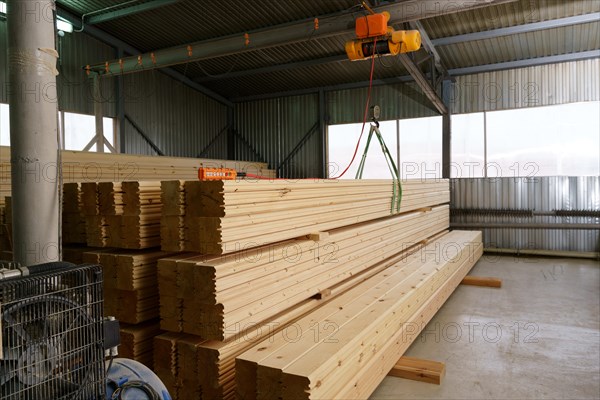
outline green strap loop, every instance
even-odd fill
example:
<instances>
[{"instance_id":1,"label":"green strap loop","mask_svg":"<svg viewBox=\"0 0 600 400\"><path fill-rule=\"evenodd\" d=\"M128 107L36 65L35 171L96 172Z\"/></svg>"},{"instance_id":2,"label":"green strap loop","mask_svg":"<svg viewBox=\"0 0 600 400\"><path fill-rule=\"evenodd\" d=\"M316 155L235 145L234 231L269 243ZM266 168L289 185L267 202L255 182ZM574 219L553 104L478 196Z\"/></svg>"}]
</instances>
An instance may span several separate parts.
<instances>
[{"instance_id":1,"label":"green strap loop","mask_svg":"<svg viewBox=\"0 0 600 400\"><path fill-rule=\"evenodd\" d=\"M402 197L402 187L398 169L390 152L386 145L382 135L377 126L371 125L371 126L365 149L358 167L355 179L362 179L367 155L374 132L379 142L387 164L393 179L393 192L391 206L391 214L394 214L394 208L396 208L396 212L400 212L401 201Z\"/></svg>"}]
</instances>

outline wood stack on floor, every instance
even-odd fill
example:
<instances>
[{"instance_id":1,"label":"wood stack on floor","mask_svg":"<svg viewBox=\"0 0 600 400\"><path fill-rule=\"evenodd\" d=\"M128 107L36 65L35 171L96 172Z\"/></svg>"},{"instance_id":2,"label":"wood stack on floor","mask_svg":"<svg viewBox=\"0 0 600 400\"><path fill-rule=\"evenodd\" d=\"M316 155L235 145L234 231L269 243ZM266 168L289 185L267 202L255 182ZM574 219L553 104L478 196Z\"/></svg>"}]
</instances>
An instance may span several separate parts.
<instances>
[{"instance_id":1,"label":"wood stack on floor","mask_svg":"<svg viewBox=\"0 0 600 400\"><path fill-rule=\"evenodd\" d=\"M10 196L6 196L1 198L2 204L3 205L0 209L0 260L11 261L12 259L12 215L11 200Z\"/></svg>"},{"instance_id":2,"label":"wood stack on floor","mask_svg":"<svg viewBox=\"0 0 600 400\"><path fill-rule=\"evenodd\" d=\"M185 190L184 181L177 180L173 181L161 181L161 201L163 205L162 209L161 224L161 249L165 251L183 251L184 247L184 235L183 231L184 227L185 205Z\"/></svg>"},{"instance_id":3,"label":"wood stack on floor","mask_svg":"<svg viewBox=\"0 0 600 400\"><path fill-rule=\"evenodd\" d=\"M170 332L156 338L155 357L169 355L169 365L156 369L168 384L174 399L200 398L234 398L237 391L235 381L235 358L249 351L261 341L287 334L291 324L330 303L349 290L354 290L353 296L363 295L355 286L367 291L373 279L387 278L389 269L405 268L403 260L430 242L435 247L454 237L444 237L448 224L448 181L403 182L402 209L392 211L393 189L391 181L346 181L332 189L325 186L332 181L266 182L163 182L163 212L171 206L172 227L179 228L183 219L184 248L192 251L160 260L158 264L161 328ZM430 278L429 284L410 299L424 302L423 293L440 293L435 285L442 281L432 263L419 262L420 254L405 263ZM162 235L162 248L180 249L181 230L173 229ZM448 263L444 279L455 263ZM166 230L163 216L162 233ZM210 254L197 254L198 249Z\"/></svg>"},{"instance_id":4,"label":"wood stack on floor","mask_svg":"<svg viewBox=\"0 0 600 400\"><path fill-rule=\"evenodd\" d=\"M401 209L397 210L398 199L397 186L391 180L340 181L334 180L304 180L292 182L274 180L268 181L249 181L211 181L207 182L189 181L185 183L185 209L184 228L185 250L211 254L223 254L298 237L320 231L325 231L417 209L434 204L440 204L449 202L449 182L440 180L404 181L401 199Z\"/></svg>"},{"instance_id":5,"label":"wood stack on floor","mask_svg":"<svg viewBox=\"0 0 600 400\"><path fill-rule=\"evenodd\" d=\"M152 248L160 246L160 213L161 209L160 188L160 182L147 181L149 182L123 182L121 185L123 196L123 211L120 216L115 217L114 224L114 236L115 240L109 243L110 246L128 249L143 249Z\"/></svg>"},{"instance_id":6,"label":"wood stack on floor","mask_svg":"<svg viewBox=\"0 0 600 400\"><path fill-rule=\"evenodd\" d=\"M300 333L291 340L283 335L277 335L259 344L237 359L236 376L240 397L245 399L262 398L300 399L367 398L371 394L480 257L483 250L480 232L455 231L444 236L418 254L414 255L355 287L299 320L294 325Z\"/></svg>"},{"instance_id":7,"label":"wood stack on floor","mask_svg":"<svg viewBox=\"0 0 600 400\"><path fill-rule=\"evenodd\" d=\"M86 223L86 241L88 246L95 247L104 247L107 245L108 231L106 217L100 214L99 207L99 184L95 182L85 182L81 184L81 200Z\"/></svg>"},{"instance_id":8,"label":"wood stack on floor","mask_svg":"<svg viewBox=\"0 0 600 400\"><path fill-rule=\"evenodd\" d=\"M67 150L61 151L63 182L111 182L134 181L157 181L171 179L183 179L190 180L197 179L199 167L224 168L231 168L241 172L247 172L268 177L275 177L275 171L268 169L267 163L211 159L137 155L127 154L99 153ZM10 147L0 145L0 170L2 174L0 193L4 196L9 196L11 179Z\"/></svg>"},{"instance_id":9,"label":"wood stack on floor","mask_svg":"<svg viewBox=\"0 0 600 400\"><path fill-rule=\"evenodd\" d=\"M141 362L152 368L153 364L153 338L161 333L159 319L159 309L157 263L159 259L170 256L170 254L157 250L146 250L136 251L111 249L85 253L84 262L96 262L102 265L104 282L104 316L113 316L121 322L121 330L122 342L119 350L120 354Z\"/></svg>"},{"instance_id":10,"label":"wood stack on floor","mask_svg":"<svg viewBox=\"0 0 600 400\"><path fill-rule=\"evenodd\" d=\"M333 230L322 240L298 239L261 247L245 252L211 258L184 260L178 263L179 281L176 293L183 298L182 317L184 332L196 334L208 339L225 340L255 323L268 319L294 305L350 277L447 228L449 224L449 208L445 205L432 207L425 211L415 211L387 218Z\"/></svg>"},{"instance_id":11,"label":"wood stack on floor","mask_svg":"<svg viewBox=\"0 0 600 400\"><path fill-rule=\"evenodd\" d=\"M79 183L65 183L63 186L62 211L62 244L87 244L86 229L86 221L83 212L82 197Z\"/></svg>"},{"instance_id":12,"label":"wood stack on floor","mask_svg":"<svg viewBox=\"0 0 600 400\"><path fill-rule=\"evenodd\" d=\"M158 320L154 320L135 325L120 323L120 331L121 345L118 347L119 357L128 358L140 362L150 368L154 368L154 338L162 333L160 329Z\"/></svg>"}]
</instances>

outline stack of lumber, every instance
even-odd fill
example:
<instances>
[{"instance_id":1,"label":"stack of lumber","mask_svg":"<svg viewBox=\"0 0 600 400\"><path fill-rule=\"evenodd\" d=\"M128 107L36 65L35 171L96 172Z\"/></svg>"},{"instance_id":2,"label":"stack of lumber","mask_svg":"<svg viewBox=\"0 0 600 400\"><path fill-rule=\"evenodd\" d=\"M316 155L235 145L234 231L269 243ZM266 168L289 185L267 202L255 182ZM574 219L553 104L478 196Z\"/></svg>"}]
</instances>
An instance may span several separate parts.
<instances>
[{"instance_id":1,"label":"stack of lumber","mask_svg":"<svg viewBox=\"0 0 600 400\"><path fill-rule=\"evenodd\" d=\"M193 158L171 157L162 157L138 155L84 152L80 151L61 150L63 182L107 182L155 180L157 181L171 179L197 179L199 167L228 168L274 178L274 171L269 169L266 163ZM5 196L9 196L11 165L10 147L0 145L0 170L6 179L2 180L2 191L6 191Z\"/></svg>"},{"instance_id":2,"label":"stack of lumber","mask_svg":"<svg viewBox=\"0 0 600 400\"><path fill-rule=\"evenodd\" d=\"M108 227L106 217L100 214L99 195L99 184L95 182L85 182L81 184L81 195L82 211L85 218L86 230L86 241L88 246L95 247L104 247L107 245L108 233Z\"/></svg>"},{"instance_id":3,"label":"stack of lumber","mask_svg":"<svg viewBox=\"0 0 600 400\"><path fill-rule=\"evenodd\" d=\"M167 339L175 343L173 348L178 348L177 352L172 354L174 365L178 366L162 372L161 378L181 385L185 379L188 388L194 381L201 386L203 395L207 399L218 398L235 399L235 358L261 341L287 329L295 321L302 316L334 298L349 288L372 277L419 250L427 243L437 240L441 234L437 234L413 246L399 250L398 254L329 288L326 296L315 296L301 302L268 320L257 323L245 331L237 331L235 335L227 341L203 340L198 336L184 334ZM159 260L159 285L161 296L161 328L171 330L173 326L183 326L172 315L172 309L162 308L163 293L177 293L176 283L184 278L178 271L178 261L186 260L185 255ZM195 359L199 365L195 369L187 363L183 369L181 359ZM167 312L172 324L164 326L163 310ZM184 397L174 397L174 399L188 399ZM196 374L195 370L202 371ZM179 345L179 341L185 342Z\"/></svg>"},{"instance_id":4,"label":"stack of lumber","mask_svg":"<svg viewBox=\"0 0 600 400\"><path fill-rule=\"evenodd\" d=\"M427 206L449 202L449 188L447 180L410 180L402 182L403 191L400 211L396 209L397 199L394 195L397 188L392 180L341 181L337 180L304 180L291 183L283 180L257 181L211 181L207 182L185 181L185 209L184 228L185 250L211 254L223 254L298 237L320 231L324 231L418 209Z\"/></svg>"},{"instance_id":5,"label":"stack of lumber","mask_svg":"<svg viewBox=\"0 0 600 400\"><path fill-rule=\"evenodd\" d=\"M86 221L83 212L82 197L79 183L64 183L63 188L62 213L62 244L87 244L86 229Z\"/></svg>"},{"instance_id":6,"label":"stack of lumber","mask_svg":"<svg viewBox=\"0 0 600 400\"><path fill-rule=\"evenodd\" d=\"M169 257L169 253L154 250L129 252L122 250L117 251L97 252L96 254L99 264L103 266L104 289L104 307L105 315L115 316L119 321L131 324L137 324L159 317L159 309L157 271L157 263L160 258ZM91 256L85 259L91 261Z\"/></svg>"},{"instance_id":7,"label":"stack of lumber","mask_svg":"<svg viewBox=\"0 0 600 400\"><path fill-rule=\"evenodd\" d=\"M99 183L99 188L105 187L105 191L99 190L99 212L106 222L106 246L127 249L146 249L160 246L160 212L161 208L160 193L160 183L152 181L134 181L115 183L109 182Z\"/></svg>"},{"instance_id":8,"label":"stack of lumber","mask_svg":"<svg viewBox=\"0 0 600 400\"><path fill-rule=\"evenodd\" d=\"M124 208L121 223L121 242L119 247L130 249L144 249L160 246L161 239L160 234L161 202L161 189L159 181L148 181L144 182L122 182L124 197Z\"/></svg>"},{"instance_id":9,"label":"stack of lumber","mask_svg":"<svg viewBox=\"0 0 600 400\"><path fill-rule=\"evenodd\" d=\"M172 399L176 400L181 398L179 392L182 386L179 377L180 366L178 362L177 347L177 343L185 334L167 332L158 335L154 337L154 366L153 370L161 380L169 392ZM201 391L196 397L196 399L201 399ZM193 392L189 387L188 391Z\"/></svg>"},{"instance_id":10,"label":"stack of lumber","mask_svg":"<svg viewBox=\"0 0 600 400\"><path fill-rule=\"evenodd\" d=\"M178 261L177 266L179 276L175 293L183 299L182 313L183 331L216 340L227 340L246 327L269 318L380 262L417 243L447 228L449 224L449 209L447 205L431 207L424 211L414 211L384 219L371 221L333 230L321 240L297 239L228 255ZM424 201L425 206L432 205Z\"/></svg>"},{"instance_id":11,"label":"stack of lumber","mask_svg":"<svg viewBox=\"0 0 600 400\"><path fill-rule=\"evenodd\" d=\"M483 249L480 232L455 231L444 236L421 252L357 285L328 303L295 322L293 341L286 335L275 335L237 358L236 377L239 397L244 399L263 398L304 399L357 399L368 398L400 357L481 256Z\"/></svg>"},{"instance_id":12,"label":"stack of lumber","mask_svg":"<svg viewBox=\"0 0 600 400\"><path fill-rule=\"evenodd\" d=\"M12 210L10 206L11 202L10 195L5 197L1 197L4 206L0 208L0 260L11 261L12 259Z\"/></svg>"},{"instance_id":13,"label":"stack of lumber","mask_svg":"<svg viewBox=\"0 0 600 400\"><path fill-rule=\"evenodd\" d=\"M154 320L135 325L120 323L120 332L121 344L118 348L119 355L120 357L132 359L140 362L150 368L154 368L154 337L163 333L160 329L158 320Z\"/></svg>"},{"instance_id":14,"label":"stack of lumber","mask_svg":"<svg viewBox=\"0 0 600 400\"><path fill-rule=\"evenodd\" d=\"M184 247L184 235L183 231L184 227L185 205L185 191L184 181L177 180L173 181L161 181L161 199L162 205L161 228L160 237L161 235L161 249L164 251L183 251Z\"/></svg>"}]
</instances>

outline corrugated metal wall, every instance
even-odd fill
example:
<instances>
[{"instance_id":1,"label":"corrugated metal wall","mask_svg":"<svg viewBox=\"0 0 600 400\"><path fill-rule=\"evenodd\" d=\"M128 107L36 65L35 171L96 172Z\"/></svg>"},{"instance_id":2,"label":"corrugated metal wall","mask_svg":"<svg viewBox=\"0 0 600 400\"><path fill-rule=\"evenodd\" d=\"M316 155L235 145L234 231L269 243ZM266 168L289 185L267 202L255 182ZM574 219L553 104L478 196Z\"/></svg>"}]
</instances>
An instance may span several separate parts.
<instances>
[{"instance_id":1,"label":"corrugated metal wall","mask_svg":"<svg viewBox=\"0 0 600 400\"><path fill-rule=\"evenodd\" d=\"M60 57L57 64L59 75L57 79L59 102L59 109L66 111L87 114L93 114L93 102L91 81L87 78L82 68L87 64L101 62L115 57L115 52L113 48L85 34L74 32L64 36L57 41L57 47ZM0 102L8 103L7 85L8 81L8 68L7 59L8 47L6 21L0 20ZM116 115L115 100L115 87L112 80L105 80L102 85L102 97L107 101L104 109L105 115L113 117Z\"/></svg>"},{"instance_id":2,"label":"corrugated metal wall","mask_svg":"<svg viewBox=\"0 0 600 400\"><path fill-rule=\"evenodd\" d=\"M236 159L267 162L272 169L278 168L291 152L305 136L308 132L312 132L300 150L283 165L279 177L304 178L321 176L322 167L322 152L321 139L318 129L313 129L318 121L318 107L319 103L317 94L306 95L247 102L236 104L235 111L235 125L238 135L235 146L236 152Z\"/></svg>"},{"instance_id":3,"label":"corrugated metal wall","mask_svg":"<svg viewBox=\"0 0 600 400\"><path fill-rule=\"evenodd\" d=\"M87 114L94 114L94 101L92 80L87 77L83 69L85 65L112 59L117 56L115 50L111 47L93 38L86 34L74 32L66 34L56 42L60 57L57 66L59 73L57 79L59 99L59 108L63 111ZM104 105L103 111L105 116L116 117L116 90L113 79L102 79L101 84L101 94Z\"/></svg>"},{"instance_id":4,"label":"corrugated metal wall","mask_svg":"<svg viewBox=\"0 0 600 400\"><path fill-rule=\"evenodd\" d=\"M126 75L124 79L125 112L165 154L171 156L196 157L205 150L203 157L223 159L227 157L227 136L224 131L207 149L208 144L224 129L227 123L227 107L157 71L151 71ZM125 139L123 144L125 152L136 154L155 154L129 122L125 122Z\"/></svg>"},{"instance_id":5,"label":"corrugated metal wall","mask_svg":"<svg viewBox=\"0 0 600 400\"><path fill-rule=\"evenodd\" d=\"M561 210L591 210L600 211L600 177L538 177L534 178L452 179L451 204L452 209L503 209L534 210L538 212ZM519 229L509 228L483 229L484 242L486 247L502 248L594 252L600 251L600 218L576 217L536 216L531 218L504 216L463 215L451 217L451 223L474 223L483 226L487 223L500 223L515 224L534 223L551 224L555 223L566 224L598 224L598 229L592 230L560 229Z\"/></svg>"},{"instance_id":6,"label":"corrugated metal wall","mask_svg":"<svg viewBox=\"0 0 600 400\"><path fill-rule=\"evenodd\" d=\"M435 116L439 115L419 88L413 83L372 87L371 104L380 106L382 111L382 120L389 120ZM357 123L363 121L365 104L368 93L368 88L355 89L327 92L327 112L330 124Z\"/></svg>"},{"instance_id":7,"label":"corrugated metal wall","mask_svg":"<svg viewBox=\"0 0 600 400\"><path fill-rule=\"evenodd\" d=\"M451 97L451 108L453 114L553 105L568 103L600 100L600 59L593 59L572 62L553 64L501 71L462 76L456 78Z\"/></svg>"}]
</instances>

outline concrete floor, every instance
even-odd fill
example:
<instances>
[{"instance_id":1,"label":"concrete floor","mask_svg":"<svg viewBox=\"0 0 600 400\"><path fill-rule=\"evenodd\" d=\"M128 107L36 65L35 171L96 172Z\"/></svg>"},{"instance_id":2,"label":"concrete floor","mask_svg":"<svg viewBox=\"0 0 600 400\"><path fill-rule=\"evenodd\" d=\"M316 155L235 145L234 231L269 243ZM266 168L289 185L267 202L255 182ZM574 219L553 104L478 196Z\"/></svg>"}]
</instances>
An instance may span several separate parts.
<instances>
[{"instance_id":1,"label":"concrete floor","mask_svg":"<svg viewBox=\"0 0 600 400\"><path fill-rule=\"evenodd\" d=\"M373 395L373 399L600 399L600 266L598 261L554 258L522 258L486 254L472 270L471 275L500 277L504 283L502 289L460 286L426 328L427 334L421 334L405 355L446 362L446 376L441 386L387 377Z\"/></svg>"}]
</instances>

